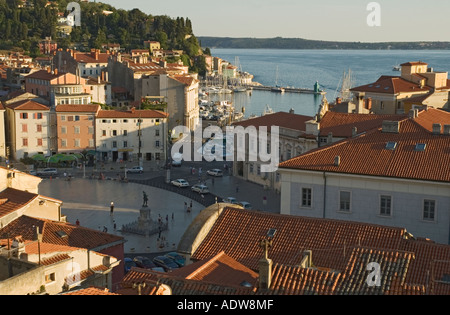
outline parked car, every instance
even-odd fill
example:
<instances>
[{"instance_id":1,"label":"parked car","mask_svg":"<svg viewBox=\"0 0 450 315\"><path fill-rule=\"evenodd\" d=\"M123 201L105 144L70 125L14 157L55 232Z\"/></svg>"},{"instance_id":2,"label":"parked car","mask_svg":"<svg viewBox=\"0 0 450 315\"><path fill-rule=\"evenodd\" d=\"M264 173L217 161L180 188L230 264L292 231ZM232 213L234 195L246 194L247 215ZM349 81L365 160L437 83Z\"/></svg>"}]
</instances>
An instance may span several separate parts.
<instances>
[{"instance_id":1,"label":"parked car","mask_svg":"<svg viewBox=\"0 0 450 315\"><path fill-rule=\"evenodd\" d=\"M237 204L238 202L236 198L232 197L228 197L224 199L223 200L224 203Z\"/></svg>"},{"instance_id":2,"label":"parked car","mask_svg":"<svg viewBox=\"0 0 450 315\"><path fill-rule=\"evenodd\" d=\"M36 174L39 176L53 176L58 175L58 170L55 168L46 168L42 170L38 170Z\"/></svg>"},{"instance_id":3,"label":"parked car","mask_svg":"<svg viewBox=\"0 0 450 315\"><path fill-rule=\"evenodd\" d=\"M182 179L176 179L178 180L174 180L170 183L173 185L181 188L185 187L189 187L189 183L186 180Z\"/></svg>"},{"instance_id":4,"label":"parked car","mask_svg":"<svg viewBox=\"0 0 450 315\"><path fill-rule=\"evenodd\" d=\"M163 267L166 272L174 270L179 268L178 264L173 260L165 256L158 256L154 258L153 257L153 262L158 266Z\"/></svg>"},{"instance_id":5,"label":"parked car","mask_svg":"<svg viewBox=\"0 0 450 315\"><path fill-rule=\"evenodd\" d=\"M248 210L252 210L252 204L249 203L244 201L240 201L242 202L238 202L238 205L242 206L243 208Z\"/></svg>"},{"instance_id":6,"label":"parked car","mask_svg":"<svg viewBox=\"0 0 450 315\"><path fill-rule=\"evenodd\" d=\"M127 257L124 259L124 263L125 273L128 273L131 269L133 267L137 267L137 265L135 261L133 261L133 259Z\"/></svg>"},{"instance_id":7,"label":"parked car","mask_svg":"<svg viewBox=\"0 0 450 315\"><path fill-rule=\"evenodd\" d=\"M37 171L33 170L31 170L28 172L30 175L37 176Z\"/></svg>"},{"instance_id":8,"label":"parked car","mask_svg":"<svg viewBox=\"0 0 450 315\"><path fill-rule=\"evenodd\" d=\"M171 164L173 168L174 167L181 167L182 165L182 161L180 160L181 161L172 160Z\"/></svg>"},{"instance_id":9,"label":"parked car","mask_svg":"<svg viewBox=\"0 0 450 315\"><path fill-rule=\"evenodd\" d=\"M133 167L129 169L126 169L126 172L129 173L137 173L142 174L144 172L143 167L137 166Z\"/></svg>"},{"instance_id":10,"label":"parked car","mask_svg":"<svg viewBox=\"0 0 450 315\"><path fill-rule=\"evenodd\" d=\"M155 263L152 262L152 260L146 257L141 256L137 256L136 258L135 256L133 260L139 268L150 269L156 268L157 267Z\"/></svg>"},{"instance_id":11,"label":"parked car","mask_svg":"<svg viewBox=\"0 0 450 315\"><path fill-rule=\"evenodd\" d=\"M183 156L179 153L175 153L172 158L171 166L172 165L174 167L181 167L182 165L182 160Z\"/></svg>"},{"instance_id":12,"label":"parked car","mask_svg":"<svg viewBox=\"0 0 450 315\"><path fill-rule=\"evenodd\" d=\"M200 194L206 194L210 193L209 188L205 185L198 184L193 186L192 185L191 190L194 192L196 192Z\"/></svg>"},{"instance_id":13,"label":"parked car","mask_svg":"<svg viewBox=\"0 0 450 315\"><path fill-rule=\"evenodd\" d=\"M222 177L223 175L223 171L219 169L211 169L213 170L208 170L207 173L208 175L218 177Z\"/></svg>"},{"instance_id":14,"label":"parked car","mask_svg":"<svg viewBox=\"0 0 450 315\"><path fill-rule=\"evenodd\" d=\"M185 264L185 258L182 256L175 252L171 252L165 255L165 256L175 261L175 262L179 267L183 267Z\"/></svg>"}]
</instances>

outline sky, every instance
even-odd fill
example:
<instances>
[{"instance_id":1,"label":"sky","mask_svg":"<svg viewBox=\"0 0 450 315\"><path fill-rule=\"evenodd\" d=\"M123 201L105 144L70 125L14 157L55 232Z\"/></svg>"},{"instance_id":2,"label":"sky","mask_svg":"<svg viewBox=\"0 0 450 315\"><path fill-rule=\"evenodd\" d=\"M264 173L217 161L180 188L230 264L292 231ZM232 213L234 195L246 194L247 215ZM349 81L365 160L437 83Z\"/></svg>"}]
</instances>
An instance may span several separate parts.
<instances>
[{"instance_id":1,"label":"sky","mask_svg":"<svg viewBox=\"0 0 450 315\"><path fill-rule=\"evenodd\" d=\"M270 38L274 37L295 38L302 38L314 40L365 42L381 42L394 41L398 42L413 41L450 41L449 33L450 25L450 0L383 0L379 1L361 0L235 0L218 1L214 0L166 0L162 1L136 0L99 0L120 9L130 10L137 8L148 14L157 15L166 15L173 18L180 17L189 18L192 22L195 36Z\"/></svg>"}]
</instances>

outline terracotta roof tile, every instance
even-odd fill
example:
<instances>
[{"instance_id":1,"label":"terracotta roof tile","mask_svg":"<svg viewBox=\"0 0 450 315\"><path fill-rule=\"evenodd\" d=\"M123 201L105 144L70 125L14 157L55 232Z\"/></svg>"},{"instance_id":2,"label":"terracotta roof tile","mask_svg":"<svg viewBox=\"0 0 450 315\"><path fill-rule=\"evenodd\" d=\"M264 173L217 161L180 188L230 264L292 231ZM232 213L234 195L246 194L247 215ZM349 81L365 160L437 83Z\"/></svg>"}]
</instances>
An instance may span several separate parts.
<instances>
[{"instance_id":1,"label":"terracotta roof tile","mask_svg":"<svg viewBox=\"0 0 450 315\"><path fill-rule=\"evenodd\" d=\"M42 111L50 111L49 107L31 100L24 100L13 103L7 104L6 107L11 109L18 110L23 110Z\"/></svg>"},{"instance_id":2,"label":"terracotta roof tile","mask_svg":"<svg viewBox=\"0 0 450 315\"><path fill-rule=\"evenodd\" d=\"M0 193L0 218L24 207L39 196L39 195L11 188L8 188Z\"/></svg>"},{"instance_id":3,"label":"terracotta roof tile","mask_svg":"<svg viewBox=\"0 0 450 315\"><path fill-rule=\"evenodd\" d=\"M426 86L421 87L419 84L412 82L406 80L400 77L386 76L381 76L376 82L361 86L357 87L351 89L352 92L369 92L387 94L410 93L423 93L431 91L433 88Z\"/></svg>"},{"instance_id":4,"label":"terracotta roof tile","mask_svg":"<svg viewBox=\"0 0 450 315\"><path fill-rule=\"evenodd\" d=\"M110 118L154 118L156 119L161 118L159 119L167 118L169 115L166 113L160 111L152 110L131 110L127 111L111 110L100 110L97 115L97 119Z\"/></svg>"},{"instance_id":5,"label":"terracotta roof tile","mask_svg":"<svg viewBox=\"0 0 450 315\"><path fill-rule=\"evenodd\" d=\"M46 70L40 70L26 76L26 79L30 79L30 78L43 80L48 81L52 80L59 77L63 76L67 73L59 72L57 74L49 72Z\"/></svg>"},{"instance_id":6,"label":"terracotta roof tile","mask_svg":"<svg viewBox=\"0 0 450 315\"><path fill-rule=\"evenodd\" d=\"M108 289L102 288L91 287L87 288L63 293L62 295L70 295L89 296L100 296L113 295L115 296L120 294L110 292Z\"/></svg>"},{"instance_id":7,"label":"terracotta roof tile","mask_svg":"<svg viewBox=\"0 0 450 315\"><path fill-rule=\"evenodd\" d=\"M346 266L350 252L349 248L356 245L369 246L384 248L398 248L400 241L405 230L401 228L394 228L362 223L281 215L255 211L249 211L231 208L226 208L216 222L201 244L192 255L192 260L202 260L224 251L235 260L253 270L258 270L258 262L262 255L262 250L259 245L259 241L264 238L269 230L273 228L277 230L274 240L274 246L269 250L269 255L273 262L288 265L296 265L301 261L303 250L315 250L314 260L317 265L339 270Z\"/></svg>"},{"instance_id":8,"label":"terracotta roof tile","mask_svg":"<svg viewBox=\"0 0 450 315\"><path fill-rule=\"evenodd\" d=\"M306 131L306 122L312 120L313 117L283 112L278 112L276 113L270 114L255 118L245 120L232 124L235 126L241 126L245 128L249 126L253 126L257 128L264 126L268 127L269 132L271 126L278 126L283 128L295 130L300 131Z\"/></svg>"},{"instance_id":9,"label":"terracotta roof tile","mask_svg":"<svg viewBox=\"0 0 450 315\"><path fill-rule=\"evenodd\" d=\"M353 114L328 111L322 118L320 121L320 136L328 136L329 133L333 133L333 137L344 138L352 137L352 131L353 127L357 127L357 133L359 134L376 128L380 128L384 120L399 121L408 117L405 115L383 115L361 114Z\"/></svg>"},{"instance_id":10,"label":"terracotta roof tile","mask_svg":"<svg viewBox=\"0 0 450 315\"><path fill-rule=\"evenodd\" d=\"M62 112L83 112L96 113L101 108L100 105L89 104L87 105L68 105L63 104L56 106L56 111L57 113Z\"/></svg>"},{"instance_id":11,"label":"terracotta roof tile","mask_svg":"<svg viewBox=\"0 0 450 315\"><path fill-rule=\"evenodd\" d=\"M222 252L212 258L204 260L179 269L172 272L172 275L188 279L211 282L212 283L218 283L225 285L240 286L244 281L254 286L258 278L258 274L234 260L223 252Z\"/></svg>"},{"instance_id":12,"label":"terracotta roof tile","mask_svg":"<svg viewBox=\"0 0 450 315\"><path fill-rule=\"evenodd\" d=\"M355 174L373 176L392 177L409 179L450 182L450 153L447 149L450 142L450 137L442 135L433 135L429 130L431 122L438 122L438 116L441 122L448 122L448 113L442 114L446 117L435 115L436 119L427 118L426 113L421 113L418 120L406 119L400 122L400 133L384 133L381 129L369 132L361 136L339 142L329 146L310 151L300 156L280 164L280 169L293 169L337 173ZM420 143L426 144L426 150L422 152L415 151L416 145ZM386 146L388 142L397 143L395 150L387 150ZM336 156L340 156L340 163L338 167L334 163Z\"/></svg>"},{"instance_id":13,"label":"terracotta roof tile","mask_svg":"<svg viewBox=\"0 0 450 315\"><path fill-rule=\"evenodd\" d=\"M39 227L39 231L43 234L43 242L48 243L95 250L98 247L110 244L116 244L124 242L123 237L105 233L66 223L28 217L29 216L21 216L0 230L0 238L13 237L21 234L25 240L35 240L36 227Z\"/></svg>"}]
</instances>

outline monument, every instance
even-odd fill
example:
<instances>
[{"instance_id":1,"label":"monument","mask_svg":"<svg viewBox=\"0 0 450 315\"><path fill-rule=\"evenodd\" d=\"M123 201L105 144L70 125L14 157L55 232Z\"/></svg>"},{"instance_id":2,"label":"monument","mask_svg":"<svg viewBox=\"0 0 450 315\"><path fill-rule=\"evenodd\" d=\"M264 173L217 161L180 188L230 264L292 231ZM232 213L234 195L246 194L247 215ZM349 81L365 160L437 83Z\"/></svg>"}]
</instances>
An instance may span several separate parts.
<instances>
[{"instance_id":1,"label":"monument","mask_svg":"<svg viewBox=\"0 0 450 315\"><path fill-rule=\"evenodd\" d=\"M151 215L151 210L148 205L148 200L149 200L148 196L144 190L143 195L143 202L142 206L140 210L140 215L137 221L127 224L122 226L122 232L135 234L147 236L158 234L164 231L168 230L168 224L161 221L157 222L152 220Z\"/></svg>"}]
</instances>

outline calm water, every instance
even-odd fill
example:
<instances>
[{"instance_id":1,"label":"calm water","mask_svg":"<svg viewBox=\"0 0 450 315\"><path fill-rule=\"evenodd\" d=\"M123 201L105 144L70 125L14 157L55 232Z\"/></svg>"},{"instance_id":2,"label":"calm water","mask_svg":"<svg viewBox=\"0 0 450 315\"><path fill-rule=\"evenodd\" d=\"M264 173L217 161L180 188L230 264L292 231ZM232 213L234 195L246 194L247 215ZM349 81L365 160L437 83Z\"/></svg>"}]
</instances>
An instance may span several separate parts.
<instances>
[{"instance_id":1,"label":"calm water","mask_svg":"<svg viewBox=\"0 0 450 315\"><path fill-rule=\"evenodd\" d=\"M351 69L355 86L367 84L373 82L382 75L399 75L399 73L392 70L393 66L410 61L425 61L436 71L450 72L450 51L381 51L359 50L355 51L337 50L299 50L255 49L214 49L211 54L235 64L237 56L241 69L254 75L254 81L270 86L274 86L276 81L282 86L287 86L312 89L317 80L322 89L326 91L328 100L333 100L339 95L337 91L344 73ZM288 111L292 108L299 114L312 116L316 114L323 96L292 93L279 94L271 92L254 91L251 95L247 93L240 93L227 97L234 101L235 107L239 110L245 106L246 117L252 114L260 115L268 104L275 111Z\"/></svg>"}]
</instances>

